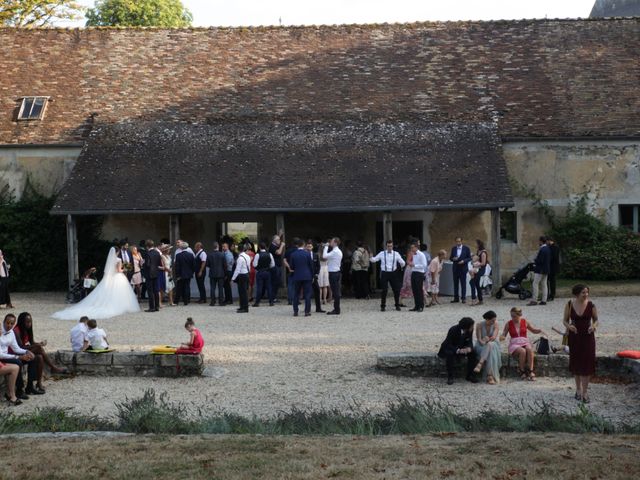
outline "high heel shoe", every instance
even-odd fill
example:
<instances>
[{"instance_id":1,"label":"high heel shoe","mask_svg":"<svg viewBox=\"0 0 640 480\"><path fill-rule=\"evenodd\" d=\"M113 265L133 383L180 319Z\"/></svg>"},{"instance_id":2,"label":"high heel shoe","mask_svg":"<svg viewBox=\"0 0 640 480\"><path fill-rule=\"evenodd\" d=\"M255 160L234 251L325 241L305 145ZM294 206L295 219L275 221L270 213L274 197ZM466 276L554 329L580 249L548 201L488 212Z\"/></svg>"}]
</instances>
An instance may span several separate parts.
<instances>
[{"instance_id":1,"label":"high heel shoe","mask_svg":"<svg viewBox=\"0 0 640 480\"><path fill-rule=\"evenodd\" d=\"M476 373L480 373L482 369L483 363L481 362L479 362L476 366L473 371Z\"/></svg>"},{"instance_id":2,"label":"high heel shoe","mask_svg":"<svg viewBox=\"0 0 640 480\"><path fill-rule=\"evenodd\" d=\"M7 402L12 406L18 406L22 404L23 403L20 399L16 398L16 400L13 400L7 399Z\"/></svg>"}]
</instances>

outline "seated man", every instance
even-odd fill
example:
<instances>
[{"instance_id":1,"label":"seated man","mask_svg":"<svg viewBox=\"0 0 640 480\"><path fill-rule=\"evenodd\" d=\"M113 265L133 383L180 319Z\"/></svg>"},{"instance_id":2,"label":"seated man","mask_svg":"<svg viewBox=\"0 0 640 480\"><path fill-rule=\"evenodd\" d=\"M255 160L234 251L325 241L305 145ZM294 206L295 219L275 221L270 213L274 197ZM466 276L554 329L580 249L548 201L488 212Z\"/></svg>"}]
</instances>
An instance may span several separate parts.
<instances>
[{"instance_id":1,"label":"seated man","mask_svg":"<svg viewBox=\"0 0 640 480\"><path fill-rule=\"evenodd\" d=\"M454 361L459 358L467 356L467 373L466 380L474 383L478 383L473 371L476 364L476 355L473 348L473 340L474 320L469 317L465 317L460 320L458 324L450 328L446 338L442 344L438 354L439 357L445 359L446 363L448 378L447 384L453 384Z\"/></svg>"}]
</instances>

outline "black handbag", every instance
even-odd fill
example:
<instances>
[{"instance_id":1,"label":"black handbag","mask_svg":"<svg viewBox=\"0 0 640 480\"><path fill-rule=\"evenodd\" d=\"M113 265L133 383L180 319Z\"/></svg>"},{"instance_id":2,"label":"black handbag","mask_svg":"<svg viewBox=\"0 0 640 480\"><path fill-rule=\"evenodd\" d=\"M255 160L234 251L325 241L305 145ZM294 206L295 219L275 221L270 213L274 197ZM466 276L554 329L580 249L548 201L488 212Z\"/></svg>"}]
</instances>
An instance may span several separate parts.
<instances>
[{"instance_id":1,"label":"black handbag","mask_svg":"<svg viewBox=\"0 0 640 480\"><path fill-rule=\"evenodd\" d=\"M550 353L550 347L549 340L545 337L540 337L538 341L537 342L537 348L536 353L539 355L549 355Z\"/></svg>"}]
</instances>

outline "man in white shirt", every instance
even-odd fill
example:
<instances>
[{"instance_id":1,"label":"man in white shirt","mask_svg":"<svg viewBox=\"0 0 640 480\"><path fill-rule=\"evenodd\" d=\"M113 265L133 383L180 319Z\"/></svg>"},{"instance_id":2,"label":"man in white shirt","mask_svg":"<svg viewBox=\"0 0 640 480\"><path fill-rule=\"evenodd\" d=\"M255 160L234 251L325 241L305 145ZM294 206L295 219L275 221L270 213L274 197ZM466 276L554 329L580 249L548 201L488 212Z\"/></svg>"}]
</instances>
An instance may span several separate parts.
<instances>
[{"instance_id":1,"label":"man in white shirt","mask_svg":"<svg viewBox=\"0 0 640 480\"><path fill-rule=\"evenodd\" d=\"M251 259L244 251L244 245L238 245L238 250L240 253L236 261L236 267L231 280L237 283L239 299L239 308L237 309L237 313L248 313L249 304L248 303L248 290Z\"/></svg>"},{"instance_id":2,"label":"man in white shirt","mask_svg":"<svg viewBox=\"0 0 640 480\"><path fill-rule=\"evenodd\" d=\"M397 270L404 267L405 263L400 254L393 249L393 240L386 241L386 249L380 252L375 256L370 258L371 263L381 262L380 269L380 276L382 292L381 293L381 304L380 308L383 313L386 308L386 300L389 283L393 292L396 311L400 311L400 295L401 285Z\"/></svg>"},{"instance_id":3,"label":"man in white shirt","mask_svg":"<svg viewBox=\"0 0 640 480\"><path fill-rule=\"evenodd\" d=\"M70 334L70 338L72 351L79 352L85 350L89 345L87 337L88 330L87 323L89 319L84 315L79 321L77 325L72 328Z\"/></svg>"},{"instance_id":4,"label":"man in white shirt","mask_svg":"<svg viewBox=\"0 0 640 480\"><path fill-rule=\"evenodd\" d=\"M424 308L424 295L423 288L425 276L428 267L425 255L420 251L417 243L411 244L411 249L413 256L410 266L412 266L411 281L411 285L414 298L414 308L409 310L411 311L422 312Z\"/></svg>"},{"instance_id":5,"label":"man in white shirt","mask_svg":"<svg viewBox=\"0 0 640 480\"><path fill-rule=\"evenodd\" d=\"M339 248L340 240L338 237L334 237L330 242L330 244L324 246L323 251L323 256L326 260L329 274L329 281L330 287L334 301L334 309L326 314L330 315L340 315L341 281L341 265L343 254ZM331 246L331 251L328 250Z\"/></svg>"},{"instance_id":6,"label":"man in white shirt","mask_svg":"<svg viewBox=\"0 0 640 480\"><path fill-rule=\"evenodd\" d=\"M206 302L205 275L207 256L206 252L203 250L203 246L201 242L197 242L194 247L196 251L194 263L195 269L196 283L198 288L199 294L199 298L198 303L202 304Z\"/></svg>"}]
</instances>

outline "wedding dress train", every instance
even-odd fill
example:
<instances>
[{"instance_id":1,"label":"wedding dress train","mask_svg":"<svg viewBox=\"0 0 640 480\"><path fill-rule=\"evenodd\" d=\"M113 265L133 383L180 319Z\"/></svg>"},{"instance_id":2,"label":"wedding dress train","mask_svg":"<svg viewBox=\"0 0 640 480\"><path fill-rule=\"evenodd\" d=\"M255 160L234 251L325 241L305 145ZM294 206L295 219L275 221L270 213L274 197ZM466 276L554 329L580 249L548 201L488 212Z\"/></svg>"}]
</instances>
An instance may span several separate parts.
<instances>
[{"instance_id":1,"label":"wedding dress train","mask_svg":"<svg viewBox=\"0 0 640 480\"><path fill-rule=\"evenodd\" d=\"M137 299L125 274L118 271L117 265L120 260L116 255L115 248L111 248L105 266L103 278L89 295L78 303L63 310L53 313L52 318L63 320L78 320L83 316L98 320L114 317L122 314L139 312L140 308Z\"/></svg>"}]
</instances>

